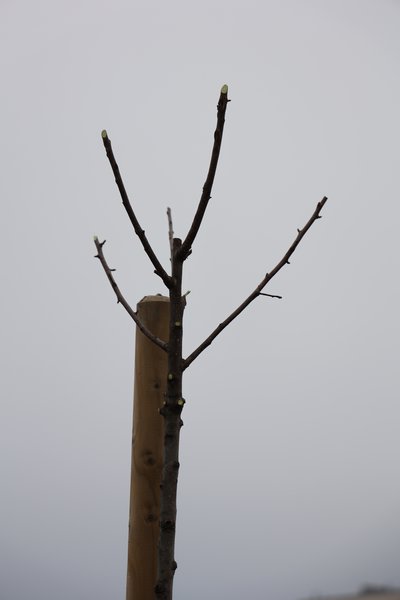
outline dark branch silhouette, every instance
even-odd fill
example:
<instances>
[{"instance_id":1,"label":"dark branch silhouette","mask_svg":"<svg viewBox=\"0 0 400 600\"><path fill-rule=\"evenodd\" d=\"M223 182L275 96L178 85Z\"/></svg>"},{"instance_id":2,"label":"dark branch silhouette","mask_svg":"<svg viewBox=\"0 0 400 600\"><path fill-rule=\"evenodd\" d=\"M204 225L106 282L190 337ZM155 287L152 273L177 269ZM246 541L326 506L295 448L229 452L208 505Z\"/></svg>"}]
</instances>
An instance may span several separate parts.
<instances>
[{"instance_id":1,"label":"dark branch silhouette","mask_svg":"<svg viewBox=\"0 0 400 600\"><path fill-rule=\"evenodd\" d=\"M136 312L131 307L122 294L112 274L115 269L111 269L108 265L103 252L102 248L106 240L100 243L98 239L95 235L94 240L98 254L94 257L99 259L117 298L117 302L122 304L125 309L145 336L167 353L168 349L168 344L151 333L138 317Z\"/></svg>"},{"instance_id":2,"label":"dark branch silhouette","mask_svg":"<svg viewBox=\"0 0 400 600\"><path fill-rule=\"evenodd\" d=\"M119 168L114 156L111 143L106 130L102 130L102 136L103 142L106 152L108 158L114 174L116 183L120 192L122 202L136 233L140 240L147 255L155 268L155 272L163 281L167 288L169 288L171 284L171 278L164 269L154 252L148 241L144 231L141 227L134 212L130 202L120 173Z\"/></svg>"},{"instance_id":3,"label":"dark branch silhouette","mask_svg":"<svg viewBox=\"0 0 400 600\"><path fill-rule=\"evenodd\" d=\"M281 260L277 264L271 272L266 274L264 278L251 294L247 297L245 301L222 322L218 326L183 362L183 370L185 370L243 310L256 298L260 295L265 295L260 292L267 284L281 269L286 264L290 264L289 259L308 230L317 219L321 218L320 213L328 197L324 197L318 204L313 214L303 229L299 229L296 238Z\"/></svg>"},{"instance_id":4,"label":"dark branch silhouette","mask_svg":"<svg viewBox=\"0 0 400 600\"><path fill-rule=\"evenodd\" d=\"M182 261L186 259L190 253L193 242L197 234L204 216L211 194L213 184L218 163L224 126L226 109L229 101L227 96L228 92L228 85L222 86L219 101L217 107L217 125L214 134L214 141L210 164L208 173L198 207L191 226L185 240L183 241L179 256Z\"/></svg>"}]
</instances>

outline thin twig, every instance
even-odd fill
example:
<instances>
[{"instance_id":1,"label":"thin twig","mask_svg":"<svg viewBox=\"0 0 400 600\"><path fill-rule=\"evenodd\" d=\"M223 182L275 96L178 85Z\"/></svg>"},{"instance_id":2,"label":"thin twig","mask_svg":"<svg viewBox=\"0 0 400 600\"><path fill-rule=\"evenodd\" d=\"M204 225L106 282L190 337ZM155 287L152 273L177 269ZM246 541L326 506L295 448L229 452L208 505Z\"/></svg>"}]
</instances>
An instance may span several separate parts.
<instances>
[{"instance_id":1,"label":"thin twig","mask_svg":"<svg viewBox=\"0 0 400 600\"><path fill-rule=\"evenodd\" d=\"M173 228L172 215L171 208L167 207L168 228L169 239L170 249L170 254L172 260L173 252L173 243L174 233Z\"/></svg>"},{"instance_id":2,"label":"thin twig","mask_svg":"<svg viewBox=\"0 0 400 600\"><path fill-rule=\"evenodd\" d=\"M260 292L259 295L265 296L273 298L282 299L282 296L278 295L276 295Z\"/></svg>"},{"instance_id":3,"label":"thin twig","mask_svg":"<svg viewBox=\"0 0 400 600\"><path fill-rule=\"evenodd\" d=\"M139 238L146 253L155 268L155 273L161 278L168 289L171 287L171 278L164 269L158 259L148 241L144 231L141 227L134 212L130 202L120 173L119 168L114 156L111 143L106 130L102 130L102 136L103 142L106 152L108 158L114 174L116 183L120 192L122 202L136 233Z\"/></svg>"},{"instance_id":4,"label":"thin twig","mask_svg":"<svg viewBox=\"0 0 400 600\"><path fill-rule=\"evenodd\" d=\"M214 141L209 169L197 210L191 226L186 238L183 242L180 250L179 257L183 261L188 257L191 251L191 247L200 227L203 218L210 198L213 184L218 163L224 126L226 109L229 101L227 96L228 92L228 85L222 86L220 96L217 107L217 125L214 134Z\"/></svg>"},{"instance_id":5,"label":"thin twig","mask_svg":"<svg viewBox=\"0 0 400 600\"><path fill-rule=\"evenodd\" d=\"M112 273L116 269L110 269L104 256L102 248L106 241L100 242L95 235L94 242L98 253L95 257L99 259L117 298L117 302L122 304L125 309L145 336L164 351L168 353L168 344L156 336L149 330L147 328L140 319L135 311L131 307L125 299L116 283Z\"/></svg>"},{"instance_id":6,"label":"thin twig","mask_svg":"<svg viewBox=\"0 0 400 600\"><path fill-rule=\"evenodd\" d=\"M236 310L234 311L221 323L217 327L183 362L183 371L212 343L212 342L251 302L261 294L261 291L267 284L281 269L284 265L289 264L289 259L296 249L299 243L315 221L320 218L320 213L328 197L324 197L318 204L312 216L302 229L297 229L298 233L294 241L280 261L276 265L271 272L267 273L261 282Z\"/></svg>"}]
</instances>

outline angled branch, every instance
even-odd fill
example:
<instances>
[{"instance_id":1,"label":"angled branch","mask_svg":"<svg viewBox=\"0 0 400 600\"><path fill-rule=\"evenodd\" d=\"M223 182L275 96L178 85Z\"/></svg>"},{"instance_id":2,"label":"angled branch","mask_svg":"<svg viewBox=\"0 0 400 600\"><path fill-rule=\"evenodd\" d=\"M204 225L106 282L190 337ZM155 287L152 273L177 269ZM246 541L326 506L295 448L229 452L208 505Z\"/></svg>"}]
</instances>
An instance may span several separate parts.
<instances>
[{"instance_id":1,"label":"angled branch","mask_svg":"<svg viewBox=\"0 0 400 600\"><path fill-rule=\"evenodd\" d=\"M105 129L102 134L103 143L106 150L106 153L113 171L116 183L120 193L123 205L127 213L135 231L141 242L144 249L155 269L155 273L161 278L168 289L171 287L171 278L164 269L158 259L148 241L144 231L141 227L137 219L130 202L120 173L119 168L114 156L110 140Z\"/></svg>"},{"instance_id":2,"label":"angled branch","mask_svg":"<svg viewBox=\"0 0 400 600\"><path fill-rule=\"evenodd\" d=\"M280 261L276 265L271 272L267 273L261 282L236 310L234 311L221 323L217 327L197 348L183 362L183 371L212 343L212 342L254 299L261 295L261 291L267 284L281 269L284 265L289 264L289 258L294 252L304 236L316 220L320 218L320 213L328 197L324 197L318 204L312 216L302 229L297 229L298 233L294 241Z\"/></svg>"},{"instance_id":3,"label":"angled branch","mask_svg":"<svg viewBox=\"0 0 400 600\"><path fill-rule=\"evenodd\" d=\"M217 107L217 122L216 129L214 133L214 141L209 169L197 210L191 226L186 238L183 242L180 250L179 257L183 261L188 257L191 251L191 247L200 227L203 218L209 201L218 163L224 126L226 109L229 101L227 96L228 92L228 85L222 86L219 101Z\"/></svg>"},{"instance_id":4,"label":"angled branch","mask_svg":"<svg viewBox=\"0 0 400 600\"><path fill-rule=\"evenodd\" d=\"M110 269L104 256L102 248L106 241L100 242L95 235L94 242L98 253L95 257L99 259L117 298L117 302L122 304L125 309L145 336L164 351L168 353L168 344L153 334L143 323L125 299L116 283L112 273L116 269Z\"/></svg>"}]
</instances>

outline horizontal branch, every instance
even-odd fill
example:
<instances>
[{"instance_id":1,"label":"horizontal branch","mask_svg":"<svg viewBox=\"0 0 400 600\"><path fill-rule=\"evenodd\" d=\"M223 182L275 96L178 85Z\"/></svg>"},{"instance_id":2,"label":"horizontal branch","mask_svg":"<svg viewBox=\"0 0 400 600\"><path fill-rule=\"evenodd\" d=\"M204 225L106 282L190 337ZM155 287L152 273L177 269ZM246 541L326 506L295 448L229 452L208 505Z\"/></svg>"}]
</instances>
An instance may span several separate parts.
<instances>
[{"instance_id":1,"label":"horizontal branch","mask_svg":"<svg viewBox=\"0 0 400 600\"><path fill-rule=\"evenodd\" d=\"M127 213L135 231L141 242L144 249L155 269L155 273L161 278L168 289L171 287L171 278L164 269L153 250L145 234L145 232L141 227L134 212L123 183L119 168L114 156L111 143L106 130L102 130L102 135L103 143L106 150L106 153L113 171L116 183L120 193L123 205Z\"/></svg>"},{"instance_id":2,"label":"horizontal branch","mask_svg":"<svg viewBox=\"0 0 400 600\"><path fill-rule=\"evenodd\" d=\"M228 85L222 86L217 108L217 122L216 129L214 133L214 141L209 169L197 210L191 226L186 238L183 242L179 254L179 258L183 261L189 256L193 242L198 232L206 210L211 194L213 184L218 163L224 126L226 109L229 101L227 96L228 92Z\"/></svg>"},{"instance_id":3,"label":"horizontal branch","mask_svg":"<svg viewBox=\"0 0 400 600\"><path fill-rule=\"evenodd\" d=\"M312 216L302 229L297 229L298 233L294 241L283 257L277 264L271 272L267 273L261 282L236 310L234 311L221 323L217 327L183 362L183 370L187 368L214 340L254 299L261 295L261 291L267 284L281 269L284 265L289 264L289 259L296 249L302 239L315 221L320 218L320 213L328 197L324 197L318 204Z\"/></svg>"},{"instance_id":4,"label":"horizontal branch","mask_svg":"<svg viewBox=\"0 0 400 600\"><path fill-rule=\"evenodd\" d=\"M117 302L122 304L122 305L134 321L142 333L150 340L159 347L166 352L168 352L168 344L153 334L144 324L140 319L137 314L128 303L122 294L112 274L115 269L110 269L104 256L102 248L106 241L100 242L95 235L94 242L98 253L95 257L99 259L117 298Z\"/></svg>"},{"instance_id":5,"label":"horizontal branch","mask_svg":"<svg viewBox=\"0 0 400 600\"><path fill-rule=\"evenodd\" d=\"M273 298L282 299L282 296L278 295L271 294L260 292L259 295Z\"/></svg>"}]
</instances>

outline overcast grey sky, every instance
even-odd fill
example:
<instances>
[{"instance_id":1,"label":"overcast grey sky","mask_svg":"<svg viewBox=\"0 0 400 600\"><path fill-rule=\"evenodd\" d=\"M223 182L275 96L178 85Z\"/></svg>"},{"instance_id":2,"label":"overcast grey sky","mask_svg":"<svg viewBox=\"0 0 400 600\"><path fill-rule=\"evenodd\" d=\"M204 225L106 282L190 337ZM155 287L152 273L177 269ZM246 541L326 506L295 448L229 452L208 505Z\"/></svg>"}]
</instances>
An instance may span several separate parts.
<instances>
[{"instance_id":1,"label":"overcast grey sky","mask_svg":"<svg viewBox=\"0 0 400 600\"><path fill-rule=\"evenodd\" d=\"M229 103L221 158L210 206L186 270L185 289L191 289L186 315L185 354L190 353L279 260L324 194L329 197L322 219L315 224L287 267L266 290L284 296L282 301L260 298L186 371L178 511L176 600L295 600L312 594L350 592L366 581L400 585L399 370L399 114L400 2L391 0L138 1L6 0L0 1L1 121L2 283L1 504L1 600L106 600L124 598L129 491L134 329L129 317L117 304L99 264L94 259L93 233L107 240L106 253L122 289L133 305L145 295L164 291L125 216L99 134L106 127L139 218L164 265L168 265L167 206L172 208L176 234L184 237L198 201L208 165L220 86L229 83Z\"/></svg>"}]
</instances>

